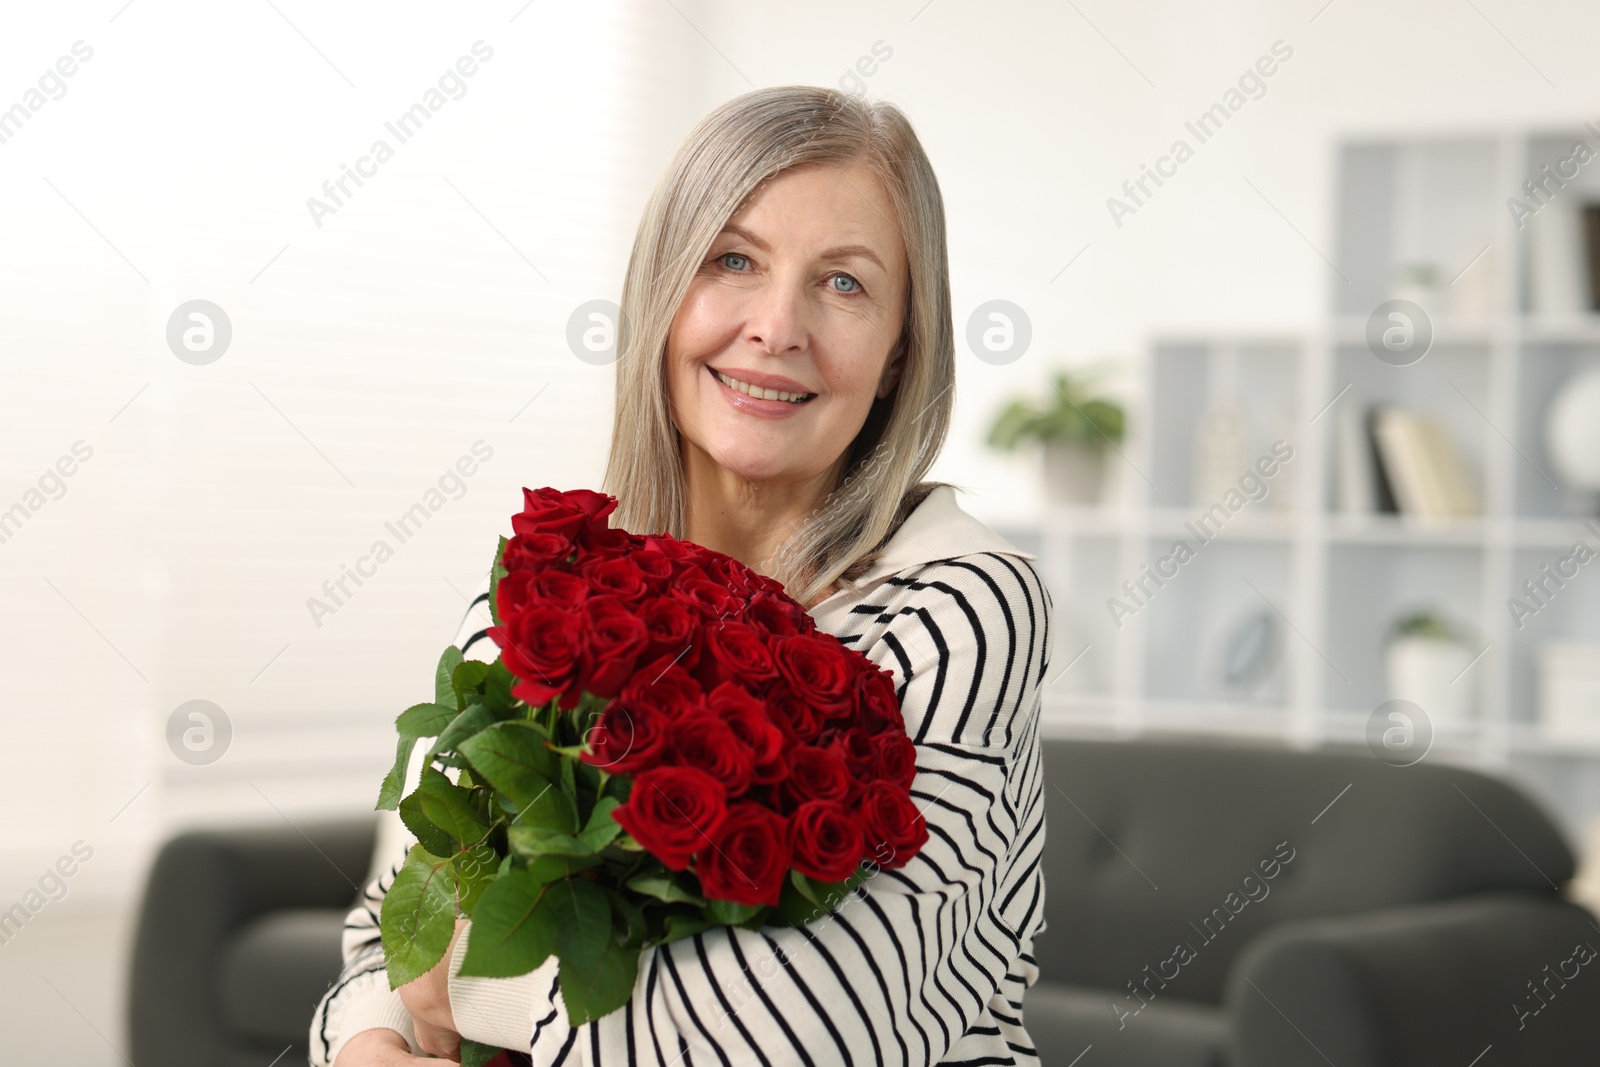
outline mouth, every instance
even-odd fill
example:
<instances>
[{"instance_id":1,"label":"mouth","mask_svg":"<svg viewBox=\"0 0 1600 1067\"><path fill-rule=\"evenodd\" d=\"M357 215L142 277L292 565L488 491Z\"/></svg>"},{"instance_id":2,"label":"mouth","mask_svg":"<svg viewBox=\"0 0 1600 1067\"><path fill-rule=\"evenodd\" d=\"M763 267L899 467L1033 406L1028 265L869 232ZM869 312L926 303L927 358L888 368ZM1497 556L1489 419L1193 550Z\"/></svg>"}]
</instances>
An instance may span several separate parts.
<instances>
[{"instance_id":1,"label":"mouth","mask_svg":"<svg viewBox=\"0 0 1600 1067\"><path fill-rule=\"evenodd\" d=\"M812 393L797 393L765 388L742 381L716 370L708 365L707 370L718 381L728 388L760 400L774 401L799 406L813 399L818 394Z\"/></svg>"}]
</instances>

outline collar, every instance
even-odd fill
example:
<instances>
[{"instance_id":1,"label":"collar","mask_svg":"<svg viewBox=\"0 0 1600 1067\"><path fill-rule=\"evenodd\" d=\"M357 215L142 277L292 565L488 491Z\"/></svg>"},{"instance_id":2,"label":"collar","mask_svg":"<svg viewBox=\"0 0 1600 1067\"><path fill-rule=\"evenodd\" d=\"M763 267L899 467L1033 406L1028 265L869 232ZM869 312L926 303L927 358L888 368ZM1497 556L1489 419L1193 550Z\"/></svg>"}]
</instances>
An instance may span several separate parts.
<instances>
[{"instance_id":1,"label":"collar","mask_svg":"<svg viewBox=\"0 0 1600 1067\"><path fill-rule=\"evenodd\" d=\"M1037 559L1037 555L1020 550L959 506L953 485L940 484L910 513L886 543L880 557L855 583L857 590L890 575L923 564L981 552L1005 553L1029 560ZM834 598L852 592L847 589L836 592L814 607L820 607Z\"/></svg>"}]
</instances>

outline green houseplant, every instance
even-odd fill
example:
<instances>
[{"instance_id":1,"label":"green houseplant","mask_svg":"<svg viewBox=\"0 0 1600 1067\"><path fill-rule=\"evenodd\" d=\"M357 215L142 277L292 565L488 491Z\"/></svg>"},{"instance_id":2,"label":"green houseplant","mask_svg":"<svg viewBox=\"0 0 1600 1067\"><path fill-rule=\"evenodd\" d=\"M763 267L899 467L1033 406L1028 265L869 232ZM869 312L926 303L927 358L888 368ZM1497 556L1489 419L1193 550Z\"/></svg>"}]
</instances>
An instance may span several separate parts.
<instances>
[{"instance_id":1,"label":"green houseplant","mask_svg":"<svg viewBox=\"0 0 1600 1067\"><path fill-rule=\"evenodd\" d=\"M1436 609L1426 607L1409 610L1399 615L1390 626L1384 642L1385 679L1389 698L1408 700L1418 705L1436 724L1456 724L1468 721L1472 713L1475 679L1465 673L1473 658L1465 630Z\"/></svg>"},{"instance_id":2,"label":"green houseplant","mask_svg":"<svg viewBox=\"0 0 1600 1067\"><path fill-rule=\"evenodd\" d=\"M1040 398L1021 396L1010 401L999 413L991 427L987 444L1001 450L1012 451L1029 441L1037 441L1044 450L1045 499L1052 504L1091 504L1099 501L1104 480L1105 449L1121 442L1125 427L1124 409L1118 402L1094 391L1093 385L1102 374L1093 370L1074 373L1059 368L1050 375L1051 389Z\"/></svg>"}]
</instances>

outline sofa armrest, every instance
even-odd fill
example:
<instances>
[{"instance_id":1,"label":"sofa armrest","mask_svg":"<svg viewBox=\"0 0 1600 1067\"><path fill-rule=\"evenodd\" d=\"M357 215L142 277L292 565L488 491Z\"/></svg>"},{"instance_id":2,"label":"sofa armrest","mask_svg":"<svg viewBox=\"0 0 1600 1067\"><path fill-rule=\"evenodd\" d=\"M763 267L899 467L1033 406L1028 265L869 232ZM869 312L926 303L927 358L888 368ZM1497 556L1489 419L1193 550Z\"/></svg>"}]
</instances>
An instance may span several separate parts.
<instances>
[{"instance_id":1,"label":"sofa armrest","mask_svg":"<svg viewBox=\"0 0 1600 1067\"><path fill-rule=\"evenodd\" d=\"M132 952L128 1004L131 1054L135 1063L160 1063L167 1067L210 1067L225 1060L229 1037L216 998L216 976L226 942L244 925L270 911L291 908L352 908L369 871L377 824L376 815L292 826L187 831L165 843L151 869L139 913Z\"/></svg>"},{"instance_id":2,"label":"sofa armrest","mask_svg":"<svg viewBox=\"0 0 1600 1067\"><path fill-rule=\"evenodd\" d=\"M1376 1067L1389 1065L1466 1067L1492 1045L1496 1063L1580 1062L1593 1055L1594 1023L1600 1008L1600 929L1588 911L1554 897L1522 893L1483 895L1335 918L1285 923L1250 941L1230 971L1226 996L1232 1024L1232 1067L1327 1067Z\"/></svg>"}]
</instances>

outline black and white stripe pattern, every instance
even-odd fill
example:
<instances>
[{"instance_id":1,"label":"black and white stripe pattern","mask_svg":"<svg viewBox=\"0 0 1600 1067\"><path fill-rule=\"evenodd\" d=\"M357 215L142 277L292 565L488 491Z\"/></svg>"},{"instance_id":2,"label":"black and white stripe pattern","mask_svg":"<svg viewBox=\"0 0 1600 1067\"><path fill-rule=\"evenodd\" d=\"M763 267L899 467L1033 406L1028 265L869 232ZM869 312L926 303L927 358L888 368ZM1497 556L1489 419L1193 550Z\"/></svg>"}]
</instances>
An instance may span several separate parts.
<instances>
[{"instance_id":1,"label":"black and white stripe pattern","mask_svg":"<svg viewBox=\"0 0 1600 1067\"><path fill-rule=\"evenodd\" d=\"M643 953L636 992L622 1010L577 1028L568 1025L557 982L530 989L531 1053L534 1064L646 1065L929 1064L1030 1064L1039 1062L1023 1021L1023 995L1037 977L1032 940L1042 930L1044 817L1038 730L1042 682L1050 660L1051 597L1033 566L1020 554L984 551L907 568L820 606L816 623L894 674L908 731L917 746L917 775L911 793L928 821L929 843L902 868L877 872L838 912L802 928L743 929L720 927ZM376 905L353 910L346 939L346 978L372 965ZM342 998L331 994L320 1008L312 1036Z\"/></svg>"}]
</instances>

